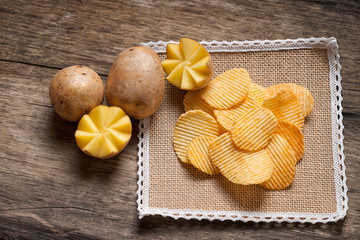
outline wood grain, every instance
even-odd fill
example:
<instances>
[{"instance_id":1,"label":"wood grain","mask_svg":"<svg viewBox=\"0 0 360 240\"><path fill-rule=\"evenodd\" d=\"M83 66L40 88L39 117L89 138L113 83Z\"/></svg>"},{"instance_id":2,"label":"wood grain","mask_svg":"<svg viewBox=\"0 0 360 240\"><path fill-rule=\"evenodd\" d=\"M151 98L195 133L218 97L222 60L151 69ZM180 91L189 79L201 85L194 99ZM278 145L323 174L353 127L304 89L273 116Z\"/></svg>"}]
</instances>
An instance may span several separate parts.
<instances>
[{"instance_id":1,"label":"wood grain","mask_svg":"<svg viewBox=\"0 0 360 240\"><path fill-rule=\"evenodd\" d=\"M160 239L219 239L257 239L261 238L274 239L290 238L295 239L360 239L360 136L360 81L359 67L360 63L360 5L358 1L206 1L176 1L165 3L161 1L20 1L0 0L0 182L0 239ZM76 124L65 122L53 112L48 97L48 86L53 76L59 69L76 64L88 65L100 74L104 82L111 65L117 54L126 48L137 45L141 42L164 40L176 40L185 36L199 40L228 40L279 39L305 37L336 37L340 48L342 74L345 147L350 208L344 221L326 224L275 224L186 220L176 220L155 216L138 220L136 207L137 173L137 121L133 121L134 134L128 147L118 156L107 161L91 159L78 150L73 136Z\"/></svg>"}]
</instances>

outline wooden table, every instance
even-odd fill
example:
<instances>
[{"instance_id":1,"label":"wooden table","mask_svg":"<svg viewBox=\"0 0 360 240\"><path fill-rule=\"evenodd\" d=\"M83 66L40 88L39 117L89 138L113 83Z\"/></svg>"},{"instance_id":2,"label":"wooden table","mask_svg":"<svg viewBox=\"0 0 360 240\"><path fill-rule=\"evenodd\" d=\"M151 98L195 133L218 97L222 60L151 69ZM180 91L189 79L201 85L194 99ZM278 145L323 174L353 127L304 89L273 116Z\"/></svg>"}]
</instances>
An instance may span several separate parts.
<instances>
[{"instance_id":1,"label":"wooden table","mask_svg":"<svg viewBox=\"0 0 360 240\"><path fill-rule=\"evenodd\" d=\"M281 238L302 239L317 238L336 239L360 239L360 234L360 80L359 70L360 60L360 1L282 1L193 1L172 1L166 4L161 1L50 1L0 0L0 7L0 192L0 239L149 239L237 239L277 239ZM349 193L349 211L345 220L327 224L278 224L185 220L175 220L157 216L138 219L136 200L137 180L137 121L133 121L134 133L129 145L119 156L106 161L93 159L82 154L76 146L74 136L76 124L64 121L53 111L48 96L48 86L53 76L58 70L71 65L80 64L93 68L105 82L111 65L117 54L126 48L148 41L177 40L185 36L198 40L229 40L280 39L306 37L336 37L340 48L342 73L345 150Z\"/></svg>"}]
</instances>

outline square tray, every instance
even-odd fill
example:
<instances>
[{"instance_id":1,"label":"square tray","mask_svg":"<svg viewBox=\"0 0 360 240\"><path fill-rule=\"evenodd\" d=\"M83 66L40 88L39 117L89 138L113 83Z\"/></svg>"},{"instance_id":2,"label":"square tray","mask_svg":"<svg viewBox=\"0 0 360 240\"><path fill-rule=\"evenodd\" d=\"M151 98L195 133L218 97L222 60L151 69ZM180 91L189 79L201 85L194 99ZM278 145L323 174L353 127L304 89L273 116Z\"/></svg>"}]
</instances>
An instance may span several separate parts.
<instances>
[{"instance_id":1,"label":"square tray","mask_svg":"<svg viewBox=\"0 0 360 240\"><path fill-rule=\"evenodd\" d=\"M343 138L341 82L338 48L335 38L310 38L308 39L298 39L232 42L204 41L200 43L211 53L214 64L214 76L234 67L241 67L248 70L252 81L265 87L284 82L294 82L308 88L314 97L314 110L306 119L304 127L305 151L303 158L296 166L296 176L289 188L281 191L268 191L256 185L244 186L231 183L221 176L209 176L189 165L183 164L178 160L172 146L172 135L176 120L184 111L182 103L185 92L176 88L167 82L164 99L156 114L139 122L138 181L138 204L139 218L148 215L161 215L175 218L196 219L266 222L298 222L325 223L342 219L346 214L348 203L343 148ZM141 44L153 48L164 60L167 42L158 41Z\"/></svg>"}]
</instances>

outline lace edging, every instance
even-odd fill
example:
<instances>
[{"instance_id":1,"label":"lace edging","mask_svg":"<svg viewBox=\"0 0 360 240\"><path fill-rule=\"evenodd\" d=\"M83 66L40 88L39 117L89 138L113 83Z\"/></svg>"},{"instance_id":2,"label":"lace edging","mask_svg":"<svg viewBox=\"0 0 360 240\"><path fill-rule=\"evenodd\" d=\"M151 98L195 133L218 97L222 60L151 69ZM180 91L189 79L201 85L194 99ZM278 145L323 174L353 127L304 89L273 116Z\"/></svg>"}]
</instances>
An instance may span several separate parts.
<instances>
[{"instance_id":1,"label":"lace edging","mask_svg":"<svg viewBox=\"0 0 360 240\"><path fill-rule=\"evenodd\" d=\"M224 41L201 41L200 43L210 52L232 52L255 51L283 50L313 48L317 48L328 49L328 53L330 76L329 75L332 104L332 133L334 178L335 182L337 211L334 213L293 213L289 212L281 213L248 212L240 211L217 211L186 209L172 209L154 208L148 206L149 195L149 118L141 120L139 124L138 165L138 188L137 193L138 197L137 201L139 214L139 218L149 215L159 215L176 219L182 218L187 219L192 219L222 220L264 222L277 222L324 223L337 221L344 218L348 209L348 202L345 169L346 171L343 141L343 122L342 109L341 82L338 46L335 38L300 38L296 39L253 41L234 41L230 42ZM166 47L167 43L177 43L173 41L167 42L160 41L156 42L141 43L142 45L152 48L158 53L166 52Z\"/></svg>"}]
</instances>

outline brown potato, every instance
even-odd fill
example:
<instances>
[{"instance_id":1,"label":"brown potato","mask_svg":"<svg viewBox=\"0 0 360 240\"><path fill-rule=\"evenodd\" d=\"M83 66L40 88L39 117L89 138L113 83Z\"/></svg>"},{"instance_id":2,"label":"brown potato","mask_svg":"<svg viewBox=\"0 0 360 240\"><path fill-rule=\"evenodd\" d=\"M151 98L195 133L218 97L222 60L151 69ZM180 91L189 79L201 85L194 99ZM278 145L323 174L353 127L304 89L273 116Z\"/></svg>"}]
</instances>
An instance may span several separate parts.
<instances>
[{"instance_id":1,"label":"brown potato","mask_svg":"<svg viewBox=\"0 0 360 240\"><path fill-rule=\"evenodd\" d=\"M161 103L164 94L165 86L164 73L160 59L154 51L147 47L141 46L139 47L133 47L125 50L119 54L113 64L108 77L106 87L106 98L109 104L115 106L122 108L127 114L136 119L142 119L151 115L157 110Z\"/></svg>"},{"instance_id":2,"label":"brown potato","mask_svg":"<svg viewBox=\"0 0 360 240\"><path fill-rule=\"evenodd\" d=\"M73 122L79 121L81 117L91 111L95 107L99 105L103 102L104 94L104 87L101 79L96 72L89 68L84 66L77 65L65 68L59 71L54 77L50 85L49 92L50 101L53 106L56 113L66 120Z\"/></svg>"}]
</instances>

